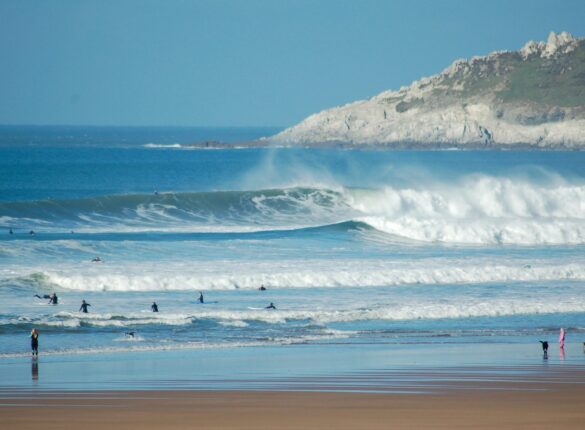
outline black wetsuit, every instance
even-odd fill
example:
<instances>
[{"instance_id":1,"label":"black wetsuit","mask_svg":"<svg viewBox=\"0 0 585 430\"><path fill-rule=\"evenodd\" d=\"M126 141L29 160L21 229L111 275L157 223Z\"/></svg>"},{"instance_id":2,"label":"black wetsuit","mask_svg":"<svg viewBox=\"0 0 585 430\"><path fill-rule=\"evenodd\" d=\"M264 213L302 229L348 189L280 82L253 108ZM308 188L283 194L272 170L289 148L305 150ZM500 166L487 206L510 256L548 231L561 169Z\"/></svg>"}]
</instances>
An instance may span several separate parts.
<instances>
[{"instance_id":1,"label":"black wetsuit","mask_svg":"<svg viewBox=\"0 0 585 430\"><path fill-rule=\"evenodd\" d=\"M57 305L58 303L58 298L56 294L53 294L53 295L49 297L49 304Z\"/></svg>"},{"instance_id":2,"label":"black wetsuit","mask_svg":"<svg viewBox=\"0 0 585 430\"><path fill-rule=\"evenodd\" d=\"M31 334L31 344L32 354L34 355L38 355L38 333L34 334Z\"/></svg>"},{"instance_id":3,"label":"black wetsuit","mask_svg":"<svg viewBox=\"0 0 585 430\"><path fill-rule=\"evenodd\" d=\"M265 308L266 309L276 309L275 305L272 303L270 305Z\"/></svg>"},{"instance_id":4,"label":"black wetsuit","mask_svg":"<svg viewBox=\"0 0 585 430\"><path fill-rule=\"evenodd\" d=\"M88 313L88 306L92 306L88 303L82 303L79 310L80 311L84 313Z\"/></svg>"},{"instance_id":5,"label":"black wetsuit","mask_svg":"<svg viewBox=\"0 0 585 430\"><path fill-rule=\"evenodd\" d=\"M198 299L198 300L200 303L204 303L204 300L203 295L201 292L200 295Z\"/></svg>"},{"instance_id":6,"label":"black wetsuit","mask_svg":"<svg viewBox=\"0 0 585 430\"><path fill-rule=\"evenodd\" d=\"M158 308L157 304L155 303L154 302L151 306L152 312L157 312L159 311Z\"/></svg>"}]
</instances>

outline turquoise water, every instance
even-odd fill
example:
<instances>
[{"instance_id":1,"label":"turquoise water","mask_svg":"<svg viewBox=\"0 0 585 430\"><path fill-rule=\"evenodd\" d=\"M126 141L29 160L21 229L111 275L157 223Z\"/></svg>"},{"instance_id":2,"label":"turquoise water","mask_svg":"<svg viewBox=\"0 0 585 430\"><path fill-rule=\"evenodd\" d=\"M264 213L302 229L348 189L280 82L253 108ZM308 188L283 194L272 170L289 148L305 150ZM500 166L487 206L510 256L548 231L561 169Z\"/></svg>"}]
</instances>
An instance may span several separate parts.
<instances>
[{"instance_id":1,"label":"turquoise water","mask_svg":"<svg viewBox=\"0 0 585 430\"><path fill-rule=\"evenodd\" d=\"M275 129L132 129L3 127L0 136L0 358L29 355L28 335L33 327L39 328L42 355L71 355L95 353L124 354L133 351L236 348L259 346L358 344L517 344L547 339L554 344L560 327L567 327L569 340L585 338L585 152L400 151L396 152L273 148L214 150L194 150L185 145L199 140L246 141L275 133ZM56 307L32 296L54 293L61 299ZM82 298L91 304L88 315L77 312ZM161 312L149 311L154 300ZM206 303L196 302L201 291ZM278 309L264 309L272 301ZM103 262L91 262L98 255Z\"/></svg>"}]
</instances>

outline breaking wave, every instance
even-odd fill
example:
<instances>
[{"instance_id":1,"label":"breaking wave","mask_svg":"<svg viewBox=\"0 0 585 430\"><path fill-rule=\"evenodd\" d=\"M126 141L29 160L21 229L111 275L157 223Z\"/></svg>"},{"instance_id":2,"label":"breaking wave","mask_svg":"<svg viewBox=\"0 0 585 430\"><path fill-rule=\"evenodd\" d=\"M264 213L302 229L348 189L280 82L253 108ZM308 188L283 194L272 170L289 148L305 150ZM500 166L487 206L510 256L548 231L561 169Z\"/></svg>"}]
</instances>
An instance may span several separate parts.
<instances>
[{"instance_id":1,"label":"breaking wave","mask_svg":"<svg viewBox=\"0 0 585 430\"><path fill-rule=\"evenodd\" d=\"M506 263L481 259L469 262L452 259L426 259L418 262L393 262L385 260L336 260L330 263L320 261L300 260L269 262L240 262L236 264L230 261L211 265L194 263L171 265L127 265L120 267L91 267L80 271L79 267L68 270L49 270L16 277L9 277L0 281L0 286L9 286L13 288L49 291L172 291L257 289L259 285L266 285L271 288L358 287L369 287L407 285L424 285L473 284L500 282L521 282L585 280L585 266L581 260L568 263L557 261L542 263L536 261L529 265L519 261Z\"/></svg>"},{"instance_id":2,"label":"breaking wave","mask_svg":"<svg viewBox=\"0 0 585 430\"><path fill-rule=\"evenodd\" d=\"M34 228L45 231L108 232L203 232L212 233L268 231L334 227L349 230L359 227L370 228L395 237L424 242L473 244L513 244L528 245L551 244L585 244L585 185L550 179L545 183L479 175L467 177L456 183L437 183L406 187L387 185L374 189L287 188L253 191L234 191L117 195L71 200L49 200L0 203L0 224L6 227L26 229Z\"/></svg>"}]
</instances>

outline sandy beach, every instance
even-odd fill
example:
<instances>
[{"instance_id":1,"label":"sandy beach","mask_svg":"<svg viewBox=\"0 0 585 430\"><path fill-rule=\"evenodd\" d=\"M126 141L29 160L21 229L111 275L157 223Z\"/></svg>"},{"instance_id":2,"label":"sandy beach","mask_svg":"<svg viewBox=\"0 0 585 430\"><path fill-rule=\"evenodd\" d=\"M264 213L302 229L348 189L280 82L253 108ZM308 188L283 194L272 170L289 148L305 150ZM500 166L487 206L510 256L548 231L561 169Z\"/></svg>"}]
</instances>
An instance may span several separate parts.
<instances>
[{"instance_id":1,"label":"sandy beach","mask_svg":"<svg viewBox=\"0 0 585 430\"><path fill-rule=\"evenodd\" d=\"M392 383L378 385L379 390L388 389L389 393L337 392L294 391L209 391L177 390L62 392L4 389L1 393L0 420L4 428L17 430L77 428L94 429L174 429L195 428L218 429L297 429L301 428L324 429L461 429L465 428L534 429L581 429L585 420L585 370L580 366L569 366L544 372L525 372L520 369L500 369L478 368L466 371L401 373L394 376L412 381L401 394ZM379 375L370 375L361 379L374 385L380 380Z\"/></svg>"},{"instance_id":2,"label":"sandy beach","mask_svg":"<svg viewBox=\"0 0 585 430\"><path fill-rule=\"evenodd\" d=\"M582 429L585 418L585 388L581 385L550 385L546 391L489 391L466 390L442 395L416 394L408 395L380 394L288 392L162 392L158 391L140 392L64 394L4 399L0 414L4 428L21 430L43 428L48 430L67 428L103 429L173 429L196 428L219 429L292 429L307 428L324 429L329 428L344 429L433 428L456 429L462 428L539 429Z\"/></svg>"}]
</instances>

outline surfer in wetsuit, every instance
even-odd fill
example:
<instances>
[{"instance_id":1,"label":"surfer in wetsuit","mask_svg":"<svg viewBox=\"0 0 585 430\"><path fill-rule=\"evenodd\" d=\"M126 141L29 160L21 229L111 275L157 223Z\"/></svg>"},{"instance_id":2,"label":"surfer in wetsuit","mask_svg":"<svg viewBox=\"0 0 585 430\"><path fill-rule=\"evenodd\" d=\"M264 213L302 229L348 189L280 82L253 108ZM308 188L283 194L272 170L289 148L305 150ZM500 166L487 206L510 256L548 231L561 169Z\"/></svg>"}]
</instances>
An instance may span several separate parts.
<instances>
[{"instance_id":1,"label":"surfer in wetsuit","mask_svg":"<svg viewBox=\"0 0 585 430\"><path fill-rule=\"evenodd\" d=\"M152 313L153 312L159 312L158 308L158 304L157 306L156 302L153 302L151 306Z\"/></svg>"},{"instance_id":2,"label":"surfer in wetsuit","mask_svg":"<svg viewBox=\"0 0 585 430\"><path fill-rule=\"evenodd\" d=\"M39 335L37 330L35 329L37 328L33 328L30 335L31 341L31 348L33 357L38 355L38 339Z\"/></svg>"},{"instance_id":3,"label":"surfer in wetsuit","mask_svg":"<svg viewBox=\"0 0 585 430\"><path fill-rule=\"evenodd\" d=\"M276 309L276 307L273 303L272 301L270 304L270 305L265 308L266 309Z\"/></svg>"},{"instance_id":4,"label":"surfer in wetsuit","mask_svg":"<svg viewBox=\"0 0 585 430\"><path fill-rule=\"evenodd\" d=\"M12 228L10 228L9 233L11 235L13 235L14 234Z\"/></svg>"},{"instance_id":5,"label":"surfer in wetsuit","mask_svg":"<svg viewBox=\"0 0 585 430\"><path fill-rule=\"evenodd\" d=\"M34 295L34 297L41 299L47 299L49 300L48 304L54 304L54 305L58 304L58 298L56 294L57 293L53 293L49 295L44 294L46 295L41 296L37 294Z\"/></svg>"},{"instance_id":6,"label":"surfer in wetsuit","mask_svg":"<svg viewBox=\"0 0 585 430\"><path fill-rule=\"evenodd\" d=\"M98 256L97 256L90 261L94 262L103 262L103 260Z\"/></svg>"},{"instance_id":7,"label":"surfer in wetsuit","mask_svg":"<svg viewBox=\"0 0 585 430\"><path fill-rule=\"evenodd\" d=\"M204 303L204 298L202 292L200 292L200 295L198 299L199 303L203 303L202 304Z\"/></svg>"},{"instance_id":8,"label":"surfer in wetsuit","mask_svg":"<svg viewBox=\"0 0 585 430\"><path fill-rule=\"evenodd\" d=\"M84 300L82 300L82 303L80 307L79 311L84 313L88 313L88 306L92 306Z\"/></svg>"},{"instance_id":9,"label":"surfer in wetsuit","mask_svg":"<svg viewBox=\"0 0 585 430\"><path fill-rule=\"evenodd\" d=\"M266 287L263 286L265 285L261 285L261 287L259 287L259 290L262 291L266 291Z\"/></svg>"},{"instance_id":10,"label":"surfer in wetsuit","mask_svg":"<svg viewBox=\"0 0 585 430\"><path fill-rule=\"evenodd\" d=\"M57 293L52 293L49 297L49 304L56 305L58 304L58 298L56 294Z\"/></svg>"}]
</instances>

